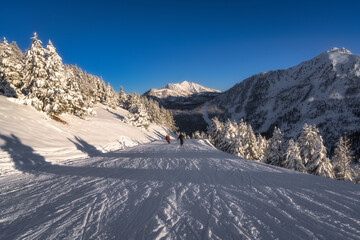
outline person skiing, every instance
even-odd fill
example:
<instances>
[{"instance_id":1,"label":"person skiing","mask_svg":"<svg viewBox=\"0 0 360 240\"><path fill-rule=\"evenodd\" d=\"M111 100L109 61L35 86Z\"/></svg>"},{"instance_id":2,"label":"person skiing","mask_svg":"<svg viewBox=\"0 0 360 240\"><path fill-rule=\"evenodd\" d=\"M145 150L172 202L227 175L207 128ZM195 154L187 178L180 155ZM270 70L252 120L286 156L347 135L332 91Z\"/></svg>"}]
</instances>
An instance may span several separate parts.
<instances>
[{"instance_id":1,"label":"person skiing","mask_svg":"<svg viewBox=\"0 0 360 240\"><path fill-rule=\"evenodd\" d=\"M165 138L168 143L169 145L170 143L170 135L168 133Z\"/></svg>"},{"instance_id":2,"label":"person skiing","mask_svg":"<svg viewBox=\"0 0 360 240\"><path fill-rule=\"evenodd\" d=\"M185 137L181 132L177 139L181 140L180 141L180 145L183 146Z\"/></svg>"}]
</instances>

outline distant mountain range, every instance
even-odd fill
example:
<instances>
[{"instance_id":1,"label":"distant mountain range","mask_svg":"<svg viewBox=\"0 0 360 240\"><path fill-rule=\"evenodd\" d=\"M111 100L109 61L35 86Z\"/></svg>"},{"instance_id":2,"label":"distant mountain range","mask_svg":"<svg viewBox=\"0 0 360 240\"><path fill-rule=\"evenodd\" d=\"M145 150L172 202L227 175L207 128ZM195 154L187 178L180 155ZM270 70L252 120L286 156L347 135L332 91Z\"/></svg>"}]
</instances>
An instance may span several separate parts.
<instances>
[{"instance_id":1,"label":"distant mountain range","mask_svg":"<svg viewBox=\"0 0 360 240\"><path fill-rule=\"evenodd\" d=\"M228 118L234 120L242 119L251 124L255 131L270 137L275 126L279 127L284 132L286 137L296 138L305 123L317 125L329 150L335 145L341 135L348 134L358 150L360 143L360 56L352 54L349 50L334 48L308 61L303 62L298 65L285 70L278 70L254 75L240 82L230 89L222 93L216 90L208 91L194 91L201 89L208 89L193 83L185 82L178 84L169 84L161 90L153 89L145 94L159 101L164 107L174 110L175 114L180 114L183 119L185 115L188 123L195 123L197 130L206 130L206 121L200 119L204 110L204 103L207 103L205 109L210 116L217 116L224 120ZM198 96L208 96L203 98ZM198 86L193 88L189 86ZM189 132L190 128L185 130Z\"/></svg>"},{"instance_id":2,"label":"distant mountain range","mask_svg":"<svg viewBox=\"0 0 360 240\"><path fill-rule=\"evenodd\" d=\"M213 89L208 88L192 82L184 81L181 83L170 83L168 84L164 87L160 89L152 89L146 92L145 95L147 95L163 99L165 99L169 97L187 97L195 94L212 93L220 93L221 91Z\"/></svg>"},{"instance_id":3,"label":"distant mountain range","mask_svg":"<svg viewBox=\"0 0 360 240\"><path fill-rule=\"evenodd\" d=\"M160 89L151 89L142 95L147 96L159 102L160 105L172 111L174 116L175 123L179 127L179 131L184 132L190 134L198 130L206 131L207 124L204 119L201 109L205 102L208 102L221 93L221 91L205 87L198 84L186 81L184 81L181 83L173 84L171 83Z\"/></svg>"},{"instance_id":4,"label":"distant mountain range","mask_svg":"<svg viewBox=\"0 0 360 240\"><path fill-rule=\"evenodd\" d=\"M210 100L219 95L221 91L213 89L208 88L192 82L184 81L181 83L171 83L160 89L152 89L144 93L143 95L150 97L156 100L163 106L168 109L177 110L190 110L195 108L201 105L205 102Z\"/></svg>"}]
</instances>

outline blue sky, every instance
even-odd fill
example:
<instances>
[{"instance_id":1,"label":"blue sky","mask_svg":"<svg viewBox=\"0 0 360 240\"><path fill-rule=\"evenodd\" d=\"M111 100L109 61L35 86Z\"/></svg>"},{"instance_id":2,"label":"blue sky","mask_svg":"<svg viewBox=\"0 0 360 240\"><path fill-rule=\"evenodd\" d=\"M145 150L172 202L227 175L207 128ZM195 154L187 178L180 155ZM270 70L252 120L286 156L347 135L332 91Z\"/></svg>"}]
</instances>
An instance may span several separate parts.
<instances>
[{"instance_id":1,"label":"blue sky","mask_svg":"<svg viewBox=\"0 0 360 240\"><path fill-rule=\"evenodd\" d=\"M104 81L110 83L117 92L122 84L126 92L142 93L151 88L159 88L169 83L174 83L186 80L198 83L205 86L221 90L226 90L251 75L266 71L287 68L309 59L335 46L347 48L355 54L360 54L360 1L315 1L228 1L224 0L214 1L183 0L179 1L133 1L75 1L19 1L13 0L1 3L0 26L0 36L4 36L10 41L15 41L24 52L30 45L32 36L35 30L45 46L50 38L65 63L77 65L88 72L103 77Z\"/></svg>"}]
</instances>

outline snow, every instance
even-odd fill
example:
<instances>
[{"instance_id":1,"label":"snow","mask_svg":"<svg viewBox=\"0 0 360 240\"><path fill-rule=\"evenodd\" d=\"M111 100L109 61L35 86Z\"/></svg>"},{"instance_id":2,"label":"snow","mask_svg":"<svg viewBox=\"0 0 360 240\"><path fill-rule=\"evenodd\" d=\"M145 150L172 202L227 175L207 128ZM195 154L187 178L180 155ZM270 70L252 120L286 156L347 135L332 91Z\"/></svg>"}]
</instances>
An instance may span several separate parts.
<instances>
[{"instance_id":1,"label":"snow","mask_svg":"<svg viewBox=\"0 0 360 240\"><path fill-rule=\"evenodd\" d=\"M209 103L207 101L203 106L203 118L208 125L212 124L211 123L211 121L208 114L208 107Z\"/></svg>"},{"instance_id":2,"label":"snow","mask_svg":"<svg viewBox=\"0 0 360 240\"><path fill-rule=\"evenodd\" d=\"M183 148L177 143L168 144L161 140L80 160L72 164L48 165L27 171L23 174L13 175L0 179L1 198L0 213L0 239L120 239L238 239L242 238L251 239L360 239L360 190L358 185L298 173L288 170L246 160L216 150L205 140L187 140Z\"/></svg>"},{"instance_id":3,"label":"snow","mask_svg":"<svg viewBox=\"0 0 360 240\"><path fill-rule=\"evenodd\" d=\"M0 177L14 172L13 162L6 152L2 151L1 147L5 142L4 138L9 138L13 135L20 139L21 143L31 147L34 151L44 157L48 162L57 163L65 160L74 159L87 156L89 154L83 151L87 144L94 146L94 150L104 152L136 145L140 143L148 142L154 139L159 139L161 134L165 134L167 130L161 127L155 125L151 125L148 131L131 126L122 122L123 118L128 112L120 108L116 110L109 108L101 104L97 105L97 116L88 116L83 119L70 115L61 115L60 118L68 123L66 125L51 119L43 113L36 110L32 107L14 103L12 98L0 97Z\"/></svg>"},{"instance_id":4,"label":"snow","mask_svg":"<svg viewBox=\"0 0 360 240\"><path fill-rule=\"evenodd\" d=\"M0 157L2 173L0 180L0 239L230 239L360 239L360 190L359 185L301 173L244 159L219 151L206 140L186 140L182 148L174 139L169 145L162 139L167 130L153 125L148 132L126 124L121 121L128 111L108 109L102 105L97 106L97 116L90 116L83 120L69 115L60 115L67 125L52 120L29 106L15 104L0 95ZM7 173L2 166L10 167ZM17 166L16 171L10 166Z\"/></svg>"},{"instance_id":5,"label":"snow","mask_svg":"<svg viewBox=\"0 0 360 240\"><path fill-rule=\"evenodd\" d=\"M148 95L154 96L160 98L165 98L171 96L176 97L180 97L180 96L184 97L189 96L193 94L196 94L208 92L215 92L220 93L221 91L205 87L195 83L186 81L181 82L183 83L170 83L168 84L164 87L160 89L153 89L149 90Z\"/></svg>"}]
</instances>

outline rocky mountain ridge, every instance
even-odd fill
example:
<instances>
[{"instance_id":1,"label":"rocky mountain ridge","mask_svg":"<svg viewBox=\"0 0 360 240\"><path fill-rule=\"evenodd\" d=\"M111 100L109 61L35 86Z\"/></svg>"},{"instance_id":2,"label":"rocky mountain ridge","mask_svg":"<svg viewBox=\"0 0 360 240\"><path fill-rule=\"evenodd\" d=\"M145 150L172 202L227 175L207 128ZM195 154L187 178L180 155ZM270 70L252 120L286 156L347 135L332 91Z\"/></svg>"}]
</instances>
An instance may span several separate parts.
<instances>
[{"instance_id":1,"label":"rocky mountain ridge","mask_svg":"<svg viewBox=\"0 0 360 240\"><path fill-rule=\"evenodd\" d=\"M224 110L223 119L229 118L235 120L243 119L252 125L255 131L270 136L275 126L279 127L289 138L297 136L305 123L317 125L329 150L341 136L347 133L355 142L359 142L360 128L360 56L352 54L348 49L333 48L308 61L303 62L298 65L285 70L272 71L251 76L210 101L209 105Z\"/></svg>"}]
</instances>

